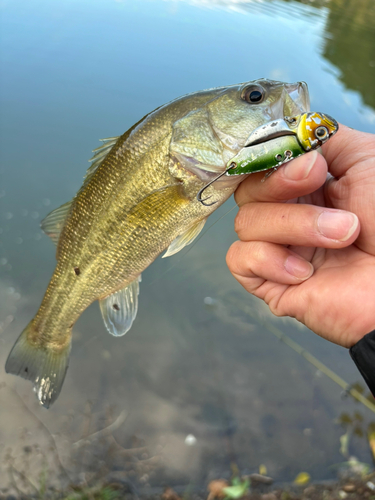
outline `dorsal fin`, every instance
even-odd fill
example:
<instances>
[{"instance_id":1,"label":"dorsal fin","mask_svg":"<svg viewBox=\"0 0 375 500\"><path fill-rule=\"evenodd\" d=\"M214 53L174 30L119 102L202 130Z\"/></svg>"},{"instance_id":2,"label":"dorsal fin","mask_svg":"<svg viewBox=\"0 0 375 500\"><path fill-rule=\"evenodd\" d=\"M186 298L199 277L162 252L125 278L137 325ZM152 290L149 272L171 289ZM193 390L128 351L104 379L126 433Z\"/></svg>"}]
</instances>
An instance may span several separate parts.
<instances>
[{"instance_id":1,"label":"dorsal fin","mask_svg":"<svg viewBox=\"0 0 375 500\"><path fill-rule=\"evenodd\" d=\"M202 230L205 224L207 219L204 219L199 221L192 226L186 231L182 233L182 234L175 238L169 246L166 252L162 257L163 258L168 257L175 254L181 250L186 246L192 243Z\"/></svg>"},{"instance_id":2,"label":"dorsal fin","mask_svg":"<svg viewBox=\"0 0 375 500\"><path fill-rule=\"evenodd\" d=\"M54 210L43 219L41 223L41 227L45 234L50 237L54 244L57 245L63 227L72 204L72 200ZM88 169L84 178L83 186L88 183L99 166L117 141L119 137L109 137L111 138L101 139L102 145L94 150L93 149L94 155L90 160L92 163Z\"/></svg>"},{"instance_id":3,"label":"dorsal fin","mask_svg":"<svg viewBox=\"0 0 375 500\"><path fill-rule=\"evenodd\" d=\"M104 139L99 140L104 143L97 148L93 150L94 155L88 162L92 162L90 166L87 170L84 179L83 185L85 185L89 182L93 175L104 159L118 140L119 136L115 137L111 137Z\"/></svg>"},{"instance_id":4,"label":"dorsal fin","mask_svg":"<svg viewBox=\"0 0 375 500\"><path fill-rule=\"evenodd\" d=\"M72 204L72 201L69 201L51 212L41 221L41 228L47 236L49 236L54 244L57 245L63 227Z\"/></svg>"}]
</instances>

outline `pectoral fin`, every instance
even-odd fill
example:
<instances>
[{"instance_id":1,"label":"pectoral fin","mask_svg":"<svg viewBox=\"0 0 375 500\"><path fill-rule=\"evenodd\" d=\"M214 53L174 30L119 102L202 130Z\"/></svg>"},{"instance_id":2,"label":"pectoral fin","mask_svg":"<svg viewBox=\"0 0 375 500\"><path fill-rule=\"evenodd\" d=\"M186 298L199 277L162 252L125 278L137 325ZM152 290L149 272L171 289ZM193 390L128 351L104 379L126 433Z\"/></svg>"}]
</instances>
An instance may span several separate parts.
<instances>
[{"instance_id":1,"label":"pectoral fin","mask_svg":"<svg viewBox=\"0 0 375 500\"><path fill-rule=\"evenodd\" d=\"M105 325L110 334L116 336L122 336L130 329L136 316L138 308L139 283L141 280L141 276L140 276L126 287L99 301L100 308Z\"/></svg>"},{"instance_id":2,"label":"pectoral fin","mask_svg":"<svg viewBox=\"0 0 375 500\"><path fill-rule=\"evenodd\" d=\"M162 257L163 258L168 257L175 254L181 250L186 246L192 243L201 232L205 224L207 219L204 219L199 221L172 241L168 248L166 252Z\"/></svg>"}]
</instances>

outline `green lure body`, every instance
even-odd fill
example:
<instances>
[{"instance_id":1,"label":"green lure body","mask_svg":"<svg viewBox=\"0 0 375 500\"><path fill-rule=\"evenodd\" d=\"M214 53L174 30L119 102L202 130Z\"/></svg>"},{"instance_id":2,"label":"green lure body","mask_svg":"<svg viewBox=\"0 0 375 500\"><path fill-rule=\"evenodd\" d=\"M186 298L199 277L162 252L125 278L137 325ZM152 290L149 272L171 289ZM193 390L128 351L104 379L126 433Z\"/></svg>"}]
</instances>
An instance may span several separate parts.
<instances>
[{"instance_id":1,"label":"green lure body","mask_svg":"<svg viewBox=\"0 0 375 500\"><path fill-rule=\"evenodd\" d=\"M229 163L228 168L230 164L235 162L236 166L227 171L227 175L240 175L253 173L280 167L284 163L305 153L305 151L299 142L296 136L290 135L272 139L266 142L242 149Z\"/></svg>"}]
</instances>

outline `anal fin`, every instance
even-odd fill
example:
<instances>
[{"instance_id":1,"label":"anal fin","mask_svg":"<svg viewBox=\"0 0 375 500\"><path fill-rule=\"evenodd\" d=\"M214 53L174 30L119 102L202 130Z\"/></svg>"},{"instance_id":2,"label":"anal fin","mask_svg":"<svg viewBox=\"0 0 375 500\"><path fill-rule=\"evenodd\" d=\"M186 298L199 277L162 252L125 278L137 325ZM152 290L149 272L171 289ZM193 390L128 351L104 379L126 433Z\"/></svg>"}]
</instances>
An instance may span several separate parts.
<instances>
[{"instance_id":1,"label":"anal fin","mask_svg":"<svg viewBox=\"0 0 375 500\"><path fill-rule=\"evenodd\" d=\"M192 226L186 231L182 233L182 234L175 238L169 246L166 252L162 257L163 258L168 257L175 254L181 250L186 246L192 243L201 232L205 224L207 219L204 219L199 221Z\"/></svg>"},{"instance_id":2,"label":"anal fin","mask_svg":"<svg viewBox=\"0 0 375 500\"><path fill-rule=\"evenodd\" d=\"M104 323L109 333L115 336L122 336L130 329L136 316L138 308L139 283L141 280L141 275L126 287L100 300L99 303Z\"/></svg>"}]
</instances>

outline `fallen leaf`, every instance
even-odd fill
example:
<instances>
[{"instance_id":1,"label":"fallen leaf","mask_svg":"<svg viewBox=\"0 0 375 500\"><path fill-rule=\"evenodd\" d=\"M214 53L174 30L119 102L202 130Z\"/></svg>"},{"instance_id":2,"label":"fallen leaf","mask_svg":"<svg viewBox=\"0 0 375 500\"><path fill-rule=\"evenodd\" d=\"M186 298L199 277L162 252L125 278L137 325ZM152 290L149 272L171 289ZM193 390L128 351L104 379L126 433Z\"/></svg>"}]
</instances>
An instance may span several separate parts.
<instances>
[{"instance_id":1,"label":"fallen leaf","mask_svg":"<svg viewBox=\"0 0 375 500\"><path fill-rule=\"evenodd\" d=\"M224 493L224 488L228 487L229 483L224 479L218 479L212 481L208 484L208 488L209 494L207 500L212 500L215 498L224 498L226 495L225 491Z\"/></svg>"},{"instance_id":2,"label":"fallen leaf","mask_svg":"<svg viewBox=\"0 0 375 500\"><path fill-rule=\"evenodd\" d=\"M181 498L172 488L168 487L164 490L164 491L161 497L164 500L181 500Z\"/></svg>"}]
</instances>

